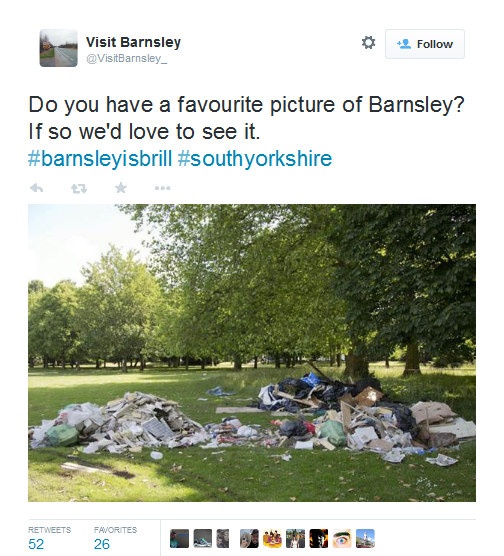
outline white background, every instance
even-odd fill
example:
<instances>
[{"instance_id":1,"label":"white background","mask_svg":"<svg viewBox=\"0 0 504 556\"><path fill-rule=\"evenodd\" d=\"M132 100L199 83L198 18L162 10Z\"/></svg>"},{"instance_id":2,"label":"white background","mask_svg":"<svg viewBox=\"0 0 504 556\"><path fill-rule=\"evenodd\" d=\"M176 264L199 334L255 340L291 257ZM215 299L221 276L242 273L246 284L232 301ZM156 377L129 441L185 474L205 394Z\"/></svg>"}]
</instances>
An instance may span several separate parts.
<instances>
[{"instance_id":1,"label":"white background","mask_svg":"<svg viewBox=\"0 0 504 556\"><path fill-rule=\"evenodd\" d=\"M363 1L354 4L332 1L196 1L184 3L143 1L139 3L89 1L78 4L57 1L12 7L16 17L8 22L2 97L2 247L4 267L2 275L3 408L2 473L4 484L1 553L11 556L26 555L28 519L141 519L166 520L173 516L197 526L239 528L260 519L291 524L293 519L345 518L345 526L374 527L381 537L374 554L489 555L499 554L497 510L490 506L503 494L498 470L500 438L498 383L502 383L498 330L500 311L497 263L500 257L500 189L502 185L502 65L495 2L428 1L420 3ZM85 181L88 186L85 203L143 202L478 203L478 498L476 503L233 504L27 504L26 435L26 285L30 261L27 256L27 204L32 203L79 203L69 185ZM176 99L181 93L190 98L231 98L247 95L265 100L283 97L334 98L338 110L325 115L296 114L252 117L262 139L254 142L165 142L151 146L144 142L132 147L156 150L162 148L222 151L231 148L249 152L308 150L332 153L334 162L330 168L292 169L173 168L161 170L59 169L27 168L27 151L38 147L56 150L55 142L28 141L28 123L41 121L71 126L69 118L28 114L29 95L58 99L161 98ZM182 38L180 51L166 53L168 65L85 64L85 35ZM465 29L465 60L386 60L385 55L385 29ZM338 105L361 94L406 99L465 97L461 113L439 114L345 114ZM79 30L79 65L75 68L40 68L38 61L38 33L43 28ZM202 116L152 113L143 119L146 125L173 125L180 120L197 128L207 125L242 125L253 116ZM131 144L91 145L71 140L61 147L63 151L131 148ZM91 49L95 52L143 54L143 49ZM369 34L376 38L376 48L365 51L360 41ZM95 124L121 119L104 113L89 120ZM114 186L120 181L128 185L127 194L119 197ZM35 194L29 188L36 181L45 191ZM127 114L122 120L140 122L140 115ZM170 185L170 191L155 191L155 184ZM438 528L423 519L440 519ZM209 515L220 517L209 525ZM149 49L157 56L162 49Z\"/></svg>"}]
</instances>

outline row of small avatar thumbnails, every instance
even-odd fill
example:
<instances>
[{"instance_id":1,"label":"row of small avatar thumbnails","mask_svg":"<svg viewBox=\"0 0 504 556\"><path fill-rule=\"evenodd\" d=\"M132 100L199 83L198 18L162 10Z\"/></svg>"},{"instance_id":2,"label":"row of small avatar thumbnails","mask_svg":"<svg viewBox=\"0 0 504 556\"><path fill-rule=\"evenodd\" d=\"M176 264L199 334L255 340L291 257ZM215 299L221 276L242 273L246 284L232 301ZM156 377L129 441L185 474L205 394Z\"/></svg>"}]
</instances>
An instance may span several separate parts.
<instances>
[{"instance_id":1,"label":"row of small avatar thumbnails","mask_svg":"<svg viewBox=\"0 0 504 556\"><path fill-rule=\"evenodd\" d=\"M335 529L331 531L327 529L286 529L285 534L280 529L239 529L239 538L234 537L237 532L226 529L215 529L215 540L212 529L194 529L191 537L189 529L170 529L170 548L188 548L192 546L200 548L228 548L232 547L251 548L260 548L261 546L269 548L353 548L373 548L375 544L375 529L356 529L353 535L352 529Z\"/></svg>"}]
</instances>

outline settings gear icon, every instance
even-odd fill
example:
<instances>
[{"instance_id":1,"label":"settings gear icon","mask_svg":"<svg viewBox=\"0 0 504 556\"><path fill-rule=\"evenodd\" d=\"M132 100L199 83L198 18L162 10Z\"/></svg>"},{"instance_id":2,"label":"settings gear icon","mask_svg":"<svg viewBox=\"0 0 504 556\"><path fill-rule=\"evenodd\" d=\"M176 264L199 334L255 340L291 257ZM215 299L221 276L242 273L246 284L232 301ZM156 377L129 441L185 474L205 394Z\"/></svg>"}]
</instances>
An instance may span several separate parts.
<instances>
[{"instance_id":1,"label":"settings gear icon","mask_svg":"<svg viewBox=\"0 0 504 556\"><path fill-rule=\"evenodd\" d=\"M362 47L363 45L365 49L372 49L375 45L375 39L371 36L365 36L362 40Z\"/></svg>"}]
</instances>

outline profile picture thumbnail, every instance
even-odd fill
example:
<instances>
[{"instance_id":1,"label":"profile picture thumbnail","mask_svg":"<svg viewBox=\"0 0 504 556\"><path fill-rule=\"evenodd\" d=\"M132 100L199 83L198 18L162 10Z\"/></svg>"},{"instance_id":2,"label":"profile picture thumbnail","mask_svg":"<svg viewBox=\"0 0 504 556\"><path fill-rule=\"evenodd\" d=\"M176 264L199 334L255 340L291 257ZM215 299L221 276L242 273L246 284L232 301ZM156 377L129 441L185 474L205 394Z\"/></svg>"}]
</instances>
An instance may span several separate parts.
<instances>
[{"instance_id":1,"label":"profile picture thumbnail","mask_svg":"<svg viewBox=\"0 0 504 556\"><path fill-rule=\"evenodd\" d=\"M328 529L310 529L310 548L328 548Z\"/></svg>"},{"instance_id":2,"label":"profile picture thumbnail","mask_svg":"<svg viewBox=\"0 0 504 556\"><path fill-rule=\"evenodd\" d=\"M352 543L351 538L351 534L350 530L346 529L342 529L334 532L332 538L332 542L333 548L350 548Z\"/></svg>"},{"instance_id":3,"label":"profile picture thumbnail","mask_svg":"<svg viewBox=\"0 0 504 556\"><path fill-rule=\"evenodd\" d=\"M76 30L64 29L41 29L39 39L39 58L41 67L73 67L77 66L78 58L78 35Z\"/></svg>"},{"instance_id":4,"label":"profile picture thumbnail","mask_svg":"<svg viewBox=\"0 0 504 556\"><path fill-rule=\"evenodd\" d=\"M286 548L305 548L305 529L286 529Z\"/></svg>"},{"instance_id":5,"label":"profile picture thumbnail","mask_svg":"<svg viewBox=\"0 0 504 556\"><path fill-rule=\"evenodd\" d=\"M259 548L259 529L240 529L240 548Z\"/></svg>"},{"instance_id":6,"label":"profile picture thumbnail","mask_svg":"<svg viewBox=\"0 0 504 556\"><path fill-rule=\"evenodd\" d=\"M356 529L356 548L375 548L375 533L374 529Z\"/></svg>"},{"instance_id":7,"label":"profile picture thumbnail","mask_svg":"<svg viewBox=\"0 0 504 556\"><path fill-rule=\"evenodd\" d=\"M194 540L193 538L194 547L201 547L212 548L212 529L195 529L194 532Z\"/></svg>"},{"instance_id":8,"label":"profile picture thumbnail","mask_svg":"<svg viewBox=\"0 0 504 556\"><path fill-rule=\"evenodd\" d=\"M263 545L270 548L281 548L283 543L282 535L281 531L277 528L273 527L268 527L270 528L265 528L262 537Z\"/></svg>"},{"instance_id":9,"label":"profile picture thumbnail","mask_svg":"<svg viewBox=\"0 0 504 556\"><path fill-rule=\"evenodd\" d=\"M170 529L170 542L169 544L170 548L189 548L189 529Z\"/></svg>"},{"instance_id":10,"label":"profile picture thumbnail","mask_svg":"<svg viewBox=\"0 0 504 556\"><path fill-rule=\"evenodd\" d=\"M229 529L217 529L216 534L216 544L217 548L229 548Z\"/></svg>"}]
</instances>

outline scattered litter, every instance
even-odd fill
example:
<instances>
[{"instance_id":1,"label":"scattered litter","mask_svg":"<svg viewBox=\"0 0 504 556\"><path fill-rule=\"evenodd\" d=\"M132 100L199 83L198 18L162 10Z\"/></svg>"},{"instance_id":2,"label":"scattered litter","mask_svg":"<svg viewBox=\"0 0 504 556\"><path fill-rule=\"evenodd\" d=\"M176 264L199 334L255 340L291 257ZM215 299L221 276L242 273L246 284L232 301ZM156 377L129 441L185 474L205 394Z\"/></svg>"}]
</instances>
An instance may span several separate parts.
<instances>
[{"instance_id":1,"label":"scattered litter","mask_svg":"<svg viewBox=\"0 0 504 556\"><path fill-rule=\"evenodd\" d=\"M210 395L217 396L230 396L235 395L235 392L224 392L221 386L217 386L212 389L208 390L206 393Z\"/></svg>"},{"instance_id":2,"label":"scattered litter","mask_svg":"<svg viewBox=\"0 0 504 556\"><path fill-rule=\"evenodd\" d=\"M254 407L218 407L215 412L230 414L218 423L210 423L203 426L181 413L177 402L138 392L125 394L123 398L111 400L102 408L90 403L72 404L62 409L54 420L43 420L41 425L30 429L31 447L83 445L82 451L90 454L104 450L114 453L141 450L144 445L153 448L181 448L199 444L202 449L213 449L212 454L221 454L228 446L257 446L304 450L322 449L331 451L338 449L376 452L386 462L399 463L407 456L424 455L443 447L457 448L460 441L474 439L476 435L475 423L463 420L446 404L433 401L417 403L411 406L388 400L375 376L363 379L353 384L346 384L329 378L311 364L321 377L311 372L298 379L289 377L276 384L270 384L261 388ZM243 424L235 414L265 412L271 412L271 427ZM446 466L456 463L456 459L440 454L435 458L426 458L429 463ZM233 396L235 392L226 392L218 386L206 392L213 396ZM155 449L151 454L152 459L161 459L164 455ZM287 452L281 458L286 462L292 458ZM208 398L197 398L204 402Z\"/></svg>"},{"instance_id":3,"label":"scattered litter","mask_svg":"<svg viewBox=\"0 0 504 556\"><path fill-rule=\"evenodd\" d=\"M418 402L411 407L412 413L418 425L425 423L430 424L444 422L448 422L453 419L456 415L447 404L436 402Z\"/></svg>"},{"instance_id":4,"label":"scattered litter","mask_svg":"<svg viewBox=\"0 0 504 556\"><path fill-rule=\"evenodd\" d=\"M296 442L294 446L295 449L302 449L304 450L309 449L309 450L313 449L314 445L313 440L309 439L311 440L303 441L296 441Z\"/></svg>"},{"instance_id":5,"label":"scattered litter","mask_svg":"<svg viewBox=\"0 0 504 556\"><path fill-rule=\"evenodd\" d=\"M372 440L379 439L373 427L368 427L363 427L357 428L351 436L352 439L355 443L357 449L363 449L364 445Z\"/></svg>"},{"instance_id":6,"label":"scattered litter","mask_svg":"<svg viewBox=\"0 0 504 556\"><path fill-rule=\"evenodd\" d=\"M205 449L209 448L226 447L233 445L256 445L263 441L270 436L270 431L262 431L259 425L243 425L240 420L233 416L223 418L220 423L212 423L205 425L205 430L207 434L211 439L210 443L200 446Z\"/></svg>"},{"instance_id":7,"label":"scattered litter","mask_svg":"<svg viewBox=\"0 0 504 556\"><path fill-rule=\"evenodd\" d=\"M389 441L390 440L376 439L372 439L368 444L368 446L371 451L382 452L389 452L394 447L393 442Z\"/></svg>"},{"instance_id":8,"label":"scattered litter","mask_svg":"<svg viewBox=\"0 0 504 556\"><path fill-rule=\"evenodd\" d=\"M266 410L255 407L249 407L246 406L242 407L216 407L216 414L227 413L264 413Z\"/></svg>"},{"instance_id":9,"label":"scattered litter","mask_svg":"<svg viewBox=\"0 0 504 556\"><path fill-rule=\"evenodd\" d=\"M210 443L206 444L200 444L200 448L204 449L208 449L212 448L222 447L222 445L218 443L216 439L213 439Z\"/></svg>"},{"instance_id":10,"label":"scattered litter","mask_svg":"<svg viewBox=\"0 0 504 556\"><path fill-rule=\"evenodd\" d=\"M136 451L143 446L154 447L164 446L170 448L193 445L210 439L204 428L181 412L176 402L141 392L125 393L123 398L110 401L102 408L89 403L70 405L61 410L56 418L51 421L43 421L41 427L35 427L31 432L31 447L36 448L48 446L66 446L79 443L85 445L83 450L86 454L104 450L114 453L132 450Z\"/></svg>"},{"instance_id":11,"label":"scattered litter","mask_svg":"<svg viewBox=\"0 0 504 556\"><path fill-rule=\"evenodd\" d=\"M101 473L105 474L112 475L126 479L133 479L135 475L125 470L115 470L107 466L99 465L94 465L87 463L86 464L73 461L71 462L68 461L63 463L60 467L66 471L85 473L93 474L94 473Z\"/></svg>"},{"instance_id":12,"label":"scattered litter","mask_svg":"<svg viewBox=\"0 0 504 556\"><path fill-rule=\"evenodd\" d=\"M242 424L239 419L235 418L236 417L232 417L230 418L226 418L222 421L224 425L228 427L232 427L236 429L240 429L241 426L242 428Z\"/></svg>"},{"instance_id":13,"label":"scattered litter","mask_svg":"<svg viewBox=\"0 0 504 556\"><path fill-rule=\"evenodd\" d=\"M346 436L344 432L342 423L334 419L328 419L320 426L319 431L319 438L327 438L328 441L335 446L346 446Z\"/></svg>"},{"instance_id":14,"label":"scattered litter","mask_svg":"<svg viewBox=\"0 0 504 556\"><path fill-rule=\"evenodd\" d=\"M76 444L78 440L78 431L76 427L65 424L59 424L49 428L46 433L48 443L52 446L70 446Z\"/></svg>"},{"instance_id":15,"label":"scattered litter","mask_svg":"<svg viewBox=\"0 0 504 556\"><path fill-rule=\"evenodd\" d=\"M72 462L66 462L61 464L61 468L66 470L73 471L79 471L89 473L102 473L111 474L112 472L108 469L94 467L92 466L84 465Z\"/></svg>"},{"instance_id":16,"label":"scattered litter","mask_svg":"<svg viewBox=\"0 0 504 556\"><path fill-rule=\"evenodd\" d=\"M398 450L396 451L392 450L382 456L382 459L387 462L392 463L400 463L405 458L405 454Z\"/></svg>"},{"instance_id":17,"label":"scattered litter","mask_svg":"<svg viewBox=\"0 0 504 556\"><path fill-rule=\"evenodd\" d=\"M470 421L466 421L459 417L449 423L437 424L429 426L429 433L433 434L450 433L454 435L458 440L463 440L475 438L476 434L476 428L474 422Z\"/></svg>"},{"instance_id":18,"label":"scattered litter","mask_svg":"<svg viewBox=\"0 0 504 556\"><path fill-rule=\"evenodd\" d=\"M419 447L409 446L410 447L406 447L402 448L402 452L405 454L413 455L423 455L427 452L426 451L425 449Z\"/></svg>"},{"instance_id":19,"label":"scattered litter","mask_svg":"<svg viewBox=\"0 0 504 556\"><path fill-rule=\"evenodd\" d=\"M270 424L278 427L276 437L270 438L268 445L299 448L309 441L316 447L331 450L342 447L355 451L372 451L382 455L383 460L398 463L409 455L423 455L443 447L458 448L459 441L476 438L475 423L465 421L446 404L434 401L417 403L410 407L387 398L378 379L371 377L360 380L353 384L347 384L331 379L310 363L319 376L312 372L306 374L301 378L287 377L277 384L272 384L262 387L258 395L257 410L271 410L271 415L296 414L296 420L282 419L271 420ZM314 417L311 421L306 417L309 413Z\"/></svg>"},{"instance_id":20,"label":"scattered litter","mask_svg":"<svg viewBox=\"0 0 504 556\"><path fill-rule=\"evenodd\" d=\"M443 454L437 454L439 455L435 458L426 458L426 461L432 464L435 464L439 466L449 466L454 464L458 462L458 460L450 457Z\"/></svg>"},{"instance_id":21,"label":"scattered litter","mask_svg":"<svg viewBox=\"0 0 504 556\"><path fill-rule=\"evenodd\" d=\"M336 446L330 442L327 438L318 438L314 437L313 439L313 443L315 447L320 446L327 450L332 451L336 449Z\"/></svg>"},{"instance_id":22,"label":"scattered litter","mask_svg":"<svg viewBox=\"0 0 504 556\"><path fill-rule=\"evenodd\" d=\"M384 394L381 392L375 389L370 386L368 386L358 394L355 397L357 404L363 406L370 407L374 405L383 398Z\"/></svg>"},{"instance_id":23,"label":"scattered litter","mask_svg":"<svg viewBox=\"0 0 504 556\"><path fill-rule=\"evenodd\" d=\"M427 444L430 448L435 449L443 447L459 447L457 435L449 432L430 432L433 430L429 428L427 440Z\"/></svg>"},{"instance_id":24,"label":"scattered litter","mask_svg":"<svg viewBox=\"0 0 504 556\"><path fill-rule=\"evenodd\" d=\"M257 433L255 429L249 426L243 425L237 429L236 434L239 436L248 437L252 437L257 435Z\"/></svg>"},{"instance_id":25,"label":"scattered litter","mask_svg":"<svg viewBox=\"0 0 504 556\"><path fill-rule=\"evenodd\" d=\"M153 417L147 421L143 422L143 429L150 433L156 437L163 440L172 438L176 435L170 428L163 420L159 420L155 417ZM133 427L129 427L133 434L137 432L141 434L143 430L134 429Z\"/></svg>"},{"instance_id":26,"label":"scattered litter","mask_svg":"<svg viewBox=\"0 0 504 556\"><path fill-rule=\"evenodd\" d=\"M288 437L297 436L302 436L307 433L307 429L305 424L302 420L296 421L285 420L280 422L279 431L280 435Z\"/></svg>"}]
</instances>

